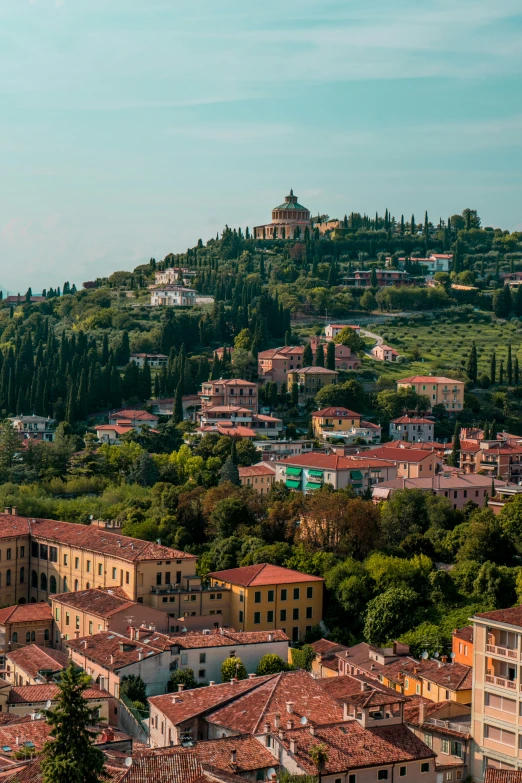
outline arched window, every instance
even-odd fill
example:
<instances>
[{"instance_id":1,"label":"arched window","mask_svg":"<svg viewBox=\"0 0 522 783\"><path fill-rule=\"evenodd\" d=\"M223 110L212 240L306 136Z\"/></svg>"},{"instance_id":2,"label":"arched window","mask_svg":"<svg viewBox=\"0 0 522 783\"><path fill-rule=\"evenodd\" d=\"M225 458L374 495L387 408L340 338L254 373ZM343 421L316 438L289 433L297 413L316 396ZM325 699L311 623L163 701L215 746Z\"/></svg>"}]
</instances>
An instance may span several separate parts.
<instances>
[{"instance_id":1,"label":"arched window","mask_svg":"<svg viewBox=\"0 0 522 783\"><path fill-rule=\"evenodd\" d=\"M44 641L49 641L50 637L50 634L48 629L45 629L44 632Z\"/></svg>"},{"instance_id":2,"label":"arched window","mask_svg":"<svg viewBox=\"0 0 522 783\"><path fill-rule=\"evenodd\" d=\"M20 604L24 604L26 603L26 599L23 597L21 597L18 602Z\"/></svg>"},{"instance_id":3,"label":"arched window","mask_svg":"<svg viewBox=\"0 0 522 783\"><path fill-rule=\"evenodd\" d=\"M38 588L38 578L37 573L34 569L31 573L31 587L36 588Z\"/></svg>"},{"instance_id":4,"label":"arched window","mask_svg":"<svg viewBox=\"0 0 522 783\"><path fill-rule=\"evenodd\" d=\"M12 585L11 584L11 571L9 568L6 572L6 586Z\"/></svg>"},{"instance_id":5,"label":"arched window","mask_svg":"<svg viewBox=\"0 0 522 783\"><path fill-rule=\"evenodd\" d=\"M12 643L18 643L18 632L13 632L12 635L11 639Z\"/></svg>"},{"instance_id":6,"label":"arched window","mask_svg":"<svg viewBox=\"0 0 522 783\"><path fill-rule=\"evenodd\" d=\"M68 590L67 577L63 577L63 593L68 592Z\"/></svg>"},{"instance_id":7,"label":"arched window","mask_svg":"<svg viewBox=\"0 0 522 783\"><path fill-rule=\"evenodd\" d=\"M36 603L36 599L35 597L31 597L30 603Z\"/></svg>"},{"instance_id":8,"label":"arched window","mask_svg":"<svg viewBox=\"0 0 522 783\"><path fill-rule=\"evenodd\" d=\"M52 594L56 594L57 590L57 583L55 575L51 575L49 582L49 592Z\"/></svg>"},{"instance_id":9,"label":"arched window","mask_svg":"<svg viewBox=\"0 0 522 783\"><path fill-rule=\"evenodd\" d=\"M24 584L25 582L25 569L26 568L22 567L20 569L20 584Z\"/></svg>"},{"instance_id":10,"label":"arched window","mask_svg":"<svg viewBox=\"0 0 522 783\"><path fill-rule=\"evenodd\" d=\"M31 642L35 642L36 640L36 632L33 630L31 633Z\"/></svg>"},{"instance_id":11,"label":"arched window","mask_svg":"<svg viewBox=\"0 0 522 783\"><path fill-rule=\"evenodd\" d=\"M79 583L77 579L75 579L74 586L74 590L76 593L79 589Z\"/></svg>"},{"instance_id":12,"label":"arched window","mask_svg":"<svg viewBox=\"0 0 522 783\"><path fill-rule=\"evenodd\" d=\"M31 635L29 631L27 631L26 634L26 643L30 643L31 639Z\"/></svg>"},{"instance_id":13,"label":"arched window","mask_svg":"<svg viewBox=\"0 0 522 783\"><path fill-rule=\"evenodd\" d=\"M47 591L47 575L43 572L40 577L40 584L41 590Z\"/></svg>"},{"instance_id":14,"label":"arched window","mask_svg":"<svg viewBox=\"0 0 522 783\"><path fill-rule=\"evenodd\" d=\"M86 589L90 589L90 584L88 581L86 584Z\"/></svg>"}]
</instances>

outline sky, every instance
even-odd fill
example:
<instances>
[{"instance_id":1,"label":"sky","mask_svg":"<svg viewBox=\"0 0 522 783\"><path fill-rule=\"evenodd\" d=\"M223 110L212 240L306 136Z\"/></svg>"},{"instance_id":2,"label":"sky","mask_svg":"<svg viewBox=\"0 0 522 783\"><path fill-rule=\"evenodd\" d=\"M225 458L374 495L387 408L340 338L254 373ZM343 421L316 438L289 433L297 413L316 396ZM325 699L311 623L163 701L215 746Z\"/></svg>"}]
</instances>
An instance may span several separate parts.
<instances>
[{"instance_id":1,"label":"sky","mask_svg":"<svg viewBox=\"0 0 522 783\"><path fill-rule=\"evenodd\" d=\"M206 242L226 225L247 227L269 222L272 208L292 189L311 211L341 217L353 211L423 217L425 209L434 222L469 207L478 210L484 224L522 231L522 3L518 0L351 0L185 0L0 0L0 285L5 293L82 282L193 246L200 237Z\"/></svg>"}]
</instances>

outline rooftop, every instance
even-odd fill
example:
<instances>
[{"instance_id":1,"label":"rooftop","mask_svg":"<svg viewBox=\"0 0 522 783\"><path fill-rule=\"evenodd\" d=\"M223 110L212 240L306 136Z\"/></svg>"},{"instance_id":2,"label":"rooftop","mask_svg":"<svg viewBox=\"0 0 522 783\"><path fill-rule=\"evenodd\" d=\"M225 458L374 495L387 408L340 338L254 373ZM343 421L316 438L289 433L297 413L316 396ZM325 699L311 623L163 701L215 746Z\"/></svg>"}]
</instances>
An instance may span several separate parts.
<instances>
[{"instance_id":1,"label":"rooftop","mask_svg":"<svg viewBox=\"0 0 522 783\"><path fill-rule=\"evenodd\" d=\"M366 706L373 704L380 704L401 703L409 701L391 688L385 686L376 680L365 675L345 675L336 677L327 677L318 681L326 693L341 704L346 702L353 704L357 703ZM373 699L380 699L374 702ZM366 690L361 689L365 686Z\"/></svg>"},{"instance_id":2,"label":"rooftop","mask_svg":"<svg viewBox=\"0 0 522 783\"><path fill-rule=\"evenodd\" d=\"M95 588L73 592L63 593L53 596L53 600L70 607L84 611L89 611L89 613L101 617L106 618L118 612L136 605L133 601L129 600L122 588L116 587L107 589Z\"/></svg>"},{"instance_id":3,"label":"rooftop","mask_svg":"<svg viewBox=\"0 0 522 783\"><path fill-rule=\"evenodd\" d=\"M288 371L291 372L305 374L318 374L336 375L340 374L336 371L327 369L327 368L319 366L310 366L302 368Z\"/></svg>"},{"instance_id":4,"label":"rooftop","mask_svg":"<svg viewBox=\"0 0 522 783\"><path fill-rule=\"evenodd\" d=\"M389 460L388 461L372 457L373 451L351 457L347 457L330 454L329 455L316 452L310 452L305 454L297 455L278 460L277 464L283 466L287 465L308 468L333 471L338 470L353 470L361 467L360 461L364 459L369 466L378 467L392 467L394 463Z\"/></svg>"},{"instance_id":5,"label":"rooftop","mask_svg":"<svg viewBox=\"0 0 522 783\"><path fill-rule=\"evenodd\" d=\"M36 538L73 546L80 549L84 549L130 562L170 559L196 559L196 555L192 555L154 543L121 535L91 526L47 519L30 519L14 515L0 514L0 538L8 538L31 535Z\"/></svg>"},{"instance_id":6,"label":"rooftop","mask_svg":"<svg viewBox=\"0 0 522 783\"><path fill-rule=\"evenodd\" d=\"M497 769L489 767L485 769L484 783L522 783L522 770Z\"/></svg>"},{"instance_id":7,"label":"rooftop","mask_svg":"<svg viewBox=\"0 0 522 783\"><path fill-rule=\"evenodd\" d=\"M265 462L247 467L238 467L240 477L251 477L256 476L275 475L275 466L266 462Z\"/></svg>"},{"instance_id":8,"label":"rooftop","mask_svg":"<svg viewBox=\"0 0 522 783\"><path fill-rule=\"evenodd\" d=\"M460 639L469 643L473 643L474 633L474 629L472 625L462 627L461 629L455 629L453 633L453 637Z\"/></svg>"},{"instance_id":9,"label":"rooftop","mask_svg":"<svg viewBox=\"0 0 522 783\"><path fill-rule=\"evenodd\" d=\"M400 424L398 423L405 424L429 424L433 425L434 423L433 419L429 419L422 417L416 417L402 416L395 419L391 420L391 423Z\"/></svg>"},{"instance_id":10,"label":"rooftop","mask_svg":"<svg viewBox=\"0 0 522 783\"><path fill-rule=\"evenodd\" d=\"M178 746L170 748L161 748L151 752L161 754L179 754L194 753L204 768L211 767L231 773L239 774L278 766L277 761L270 751L254 737L250 734L240 734L235 736L196 742L189 748ZM236 753L236 761L234 765L231 761L232 750Z\"/></svg>"},{"instance_id":11,"label":"rooftop","mask_svg":"<svg viewBox=\"0 0 522 783\"><path fill-rule=\"evenodd\" d=\"M424 376L419 375L399 379L396 381L398 384L405 383L431 383L438 384L442 383L451 384L455 385L456 384L464 385L463 381L453 379L443 376Z\"/></svg>"},{"instance_id":12,"label":"rooftop","mask_svg":"<svg viewBox=\"0 0 522 783\"><path fill-rule=\"evenodd\" d=\"M60 692L60 688L54 684L43 684L41 685L17 686L11 688L8 698L8 704L37 704L49 701L56 701ZM110 693L102 689L95 687L89 687L83 693L85 700L95 700L112 698Z\"/></svg>"},{"instance_id":13,"label":"rooftop","mask_svg":"<svg viewBox=\"0 0 522 783\"><path fill-rule=\"evenodd\" d=\"M6 656L7 660L23 670L31 677L36 678L40 671L48 671L55 672L60 671L66 667L68 662L68 656L61 651L48 648L44 648L36 644L32 644L10 652Z\"/></svg>"},{"instance_id":14,"label":"rooftop","mask_svg":"<svg viewBox=\"0 0 522 783\"><path fill-rule=\"evenodd\" d=\"M323 582L324 580L320 577L302 573L298 571L267 563L259 564L209 573L207 576L228 582L248 587L252 586L290 584L302 582Z\"/></svg>"},{"instance_id":15,"label":"rooftop","mask_svg":"<svg viewBox=\"0 0 522 783\"><path fill-rule=\"evenodd\" d=\"M0 610L0 625L18 623L23 623L41 621L52 621L53 617L50 605L45 602L39 602L40 603L19 604L12 606L5 607Z\"/></svg>"},{"instance_id":16,"label":"rooftop","mask_svg":"<svg viewBox=\"0 0 522 783\"><path fill-rule=\"evenodd\" d=\"M157 421L158 417L155 415L142 410L126 409L115 411L110 414L110 418L129 419L141 420L145 421L148 420L152 420Z\"/></svg>"},{"instance_id":17,"label":"rooftop","mask_svg":"<svg viewBox=\"0 0 522 783\"><path fill-rule=\"evenodd\" d=\"M184 649L191 649L215 647L235 646L265 643L272 642L288 642L289 638L283 630L252 631L250 632L238 631L228 628L214 629L210 634L200 632L191 632L179 634L172 634L168 637L171 641L171 645L178 645Z\"/></svg>"},{"instance_id":18,"label":"rooftop","mask_svg":"<svg viewBox=\"0 0 522 783\"><path fill-rule=\"evenodd\" d=\"M522 627L522 605L517 606L505 609L501 609L483 613L478 613L474 616L477 618L494 621L494 622L501 623Z\"/></svg>"},{"instance_id":19,"label":"rooftop","mask_svg":"<svg viewBox=\"0 0 522 783\"><path fill-rule=\"evenodd\" d=\"M360 418L361 414L355 412L343 407L328 407L312 413L313 417L323 418L327 417L340 418Z\"/></svg>"},{"instance_id":20,"label":"rooftop","mask_svg":"<svg viewBox=\"0 0 522 783\"><path fill-rule=\"evenodd\" d=\"M107 631L81 638L65 640L64 643L66 647L82 656L84 656L110 671L115 671L146 658L160 654L163 650L164 645L162 643L165 638L163 634L155 634L158 638L158 645L154 645L154 633L146 640L132 640L119 634Z\"/></svg>"},{"instance_id":21,"label":"rooftop","mask_svg":"<svg viewBox=\"0 0 522 783\"><path fill-rule=\"evenodd\" d=\"M353 459L370 456L393 461L408 462L418 462L430 457L432 453L419 449L412 448L408 449L398 448L391 445L386 445L370 450L370 452L359 455L353 455Z\"/></svg>"}]
</instances>

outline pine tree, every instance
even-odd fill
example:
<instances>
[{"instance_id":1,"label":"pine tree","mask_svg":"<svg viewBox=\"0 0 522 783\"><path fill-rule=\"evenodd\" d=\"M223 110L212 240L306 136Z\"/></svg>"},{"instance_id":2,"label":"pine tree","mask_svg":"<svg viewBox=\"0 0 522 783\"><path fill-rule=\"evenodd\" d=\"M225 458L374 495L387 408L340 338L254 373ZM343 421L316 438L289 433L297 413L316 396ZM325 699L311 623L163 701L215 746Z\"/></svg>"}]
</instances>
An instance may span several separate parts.
<instances>
[{"instance_id":1,"label":"pine tree","mask_svg":"<svg viewBox=\"0 0 522 783\"><path fill-rule=\"evenodd\" d=\"M317 367L323 367L325 366L325 362L324 349L322 344L319 344L317 348L315 362Z\"/></svg>"},{"instance_id":2,"label":"pine tree","mask_svg":"<svg viewBox=\"0 0 522 783\"><path fill-rule=\"evenodd\" d=\"M477 353L475 342L473 340L471 351L468 360L467 369L467 373L470 380L475 385L477 381L478 366Z\"/></svg>"},{"instance_id":3,"label":"pine tree","mask_svg":"<svg viewBox=\"0 0 522 783\"><path fill-rule=\"evenodd\" d=\"M327 345L327 349L325 365L327 369L331 370L335 370L335 343L331 340Z\"/></svg>"},{"instance_id":4,"label":"pine tree","mask_svg":"<svg viewBox=\"0 0 522 783\"><path fill-rule=\"evenodd\" d=\"M89 687L90 678L70 661L68 667L62 672L56 706L44 713L48 724L51 728L49 740L45 743L41 766L43 783L101 783L104 778L104 755L94 744L94 733L92 728L98 720L97 710L90 707L88 702L84 697L84 691Z\"/></svg>"},{"instance_id":5,"label":"pine tree","mask_svg":"<svg viewBox=\"0 0 522 783\"><path fill-rule=\"evenodd\" d=\"M239 471L237 467L233 462L230 456L229 456L222 467L220 471L220 483L230 482L235 485L240 486Z\"/></svg>"},{"instance_id":6,"label":"pine tree","mask_svg":"<svg viewBox=\"0 0 522 783\"><path fill-rule=\"evenodd\" d=\"M20 451L20 441L10 419L6 419L0 426L0 470L7 470L13 466L16 454Z\"/></svg>"},{"instance_id":7,"label":"pine tree","mask_svg":"<svg viewBox=\"0 0 522 783\"><path fill-rule=\"evenodd\" d=\"M507 371L507 380L508 386L513 386L513 375L512 356L511 345L509 342L508 346L507 359L506 373Z\"/></svg>"},{"instance_id":8,"label":"pine tree","mask_svg":"<svg viewBox=\"0 0 522 783\"><path fill-rule=\"evenodd\" d=\"M495 386L496 380L496 355L494 350L493 350L490 361L490 376L491 384Z\"/></svg>"},{"instance_id":9,"label":"pine tree","mask_svg":"<svg viewBox=\"0 0 522 783\"><path fill-rule=\"evenodd\" d=\"M308 343L304 346L303 357L303 367L309 367L313 365L313 354L312 349L310 343Z\"/></svg>"},{"instance_id":10,"label":"pine tree","mask_svg":"<svg viewBox=\"0 0 522 783\"><path fill-rule=\"evenodd\" d=\"M460 460L460 423L457 419L455 426L452 448L452 450L448 458L448 464L454 467L458 467Z\"/></svg>"}]
</instances>

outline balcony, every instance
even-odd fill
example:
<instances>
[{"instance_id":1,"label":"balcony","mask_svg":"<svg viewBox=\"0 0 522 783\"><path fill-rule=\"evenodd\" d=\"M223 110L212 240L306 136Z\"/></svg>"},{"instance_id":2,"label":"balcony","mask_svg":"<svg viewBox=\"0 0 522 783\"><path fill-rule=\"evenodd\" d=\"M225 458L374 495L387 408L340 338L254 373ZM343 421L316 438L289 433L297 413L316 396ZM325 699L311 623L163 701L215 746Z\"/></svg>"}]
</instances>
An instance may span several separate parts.
<instances>
[{"instance_id":1,"label":"balcony","mask_svg":"<svg viewBox=\"0 0 522 783\"><path fill-rule=\"evenodd\" d=\"M428 718L425 723L441 728L446 729L460 733L465 734L469 734L471 729L471 718L468 723L455 723L448 720L441 720L433 718Z\"/></svg>"},{"instance_id":2,"label":"balcony","mask_svg":"<svg viewBox=\"0 0 522 783\"><path fill-rule=\"evenodd\" d=\"M504 677L500 677L492 675L486 674L485 679L486 683L491 684L508 689L513 691L517 691L517 682L514 680L510 680Z\"/></svg>"},{"instance_id":3,"label":"balcony","mask_svg":"<svg viewBox=\"0 0 522 783\"><path fill-rule=\"evenodd\" d=\"M500 646L491 644L486 644L486 651L495 655L500 656L514 660L519 660L519 655L518 650L508 648L504 646Z\"/></svg>"}]
</instances>

